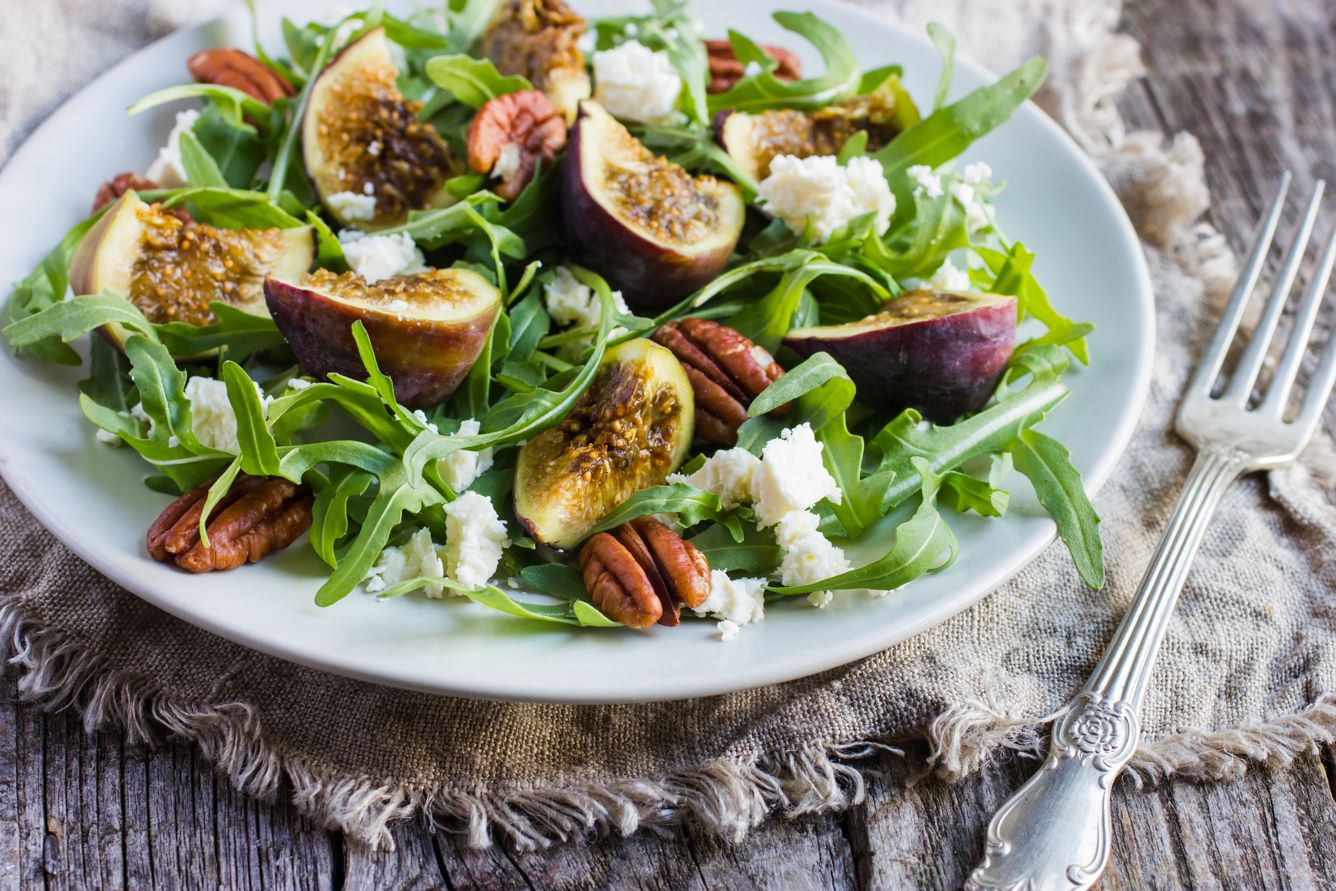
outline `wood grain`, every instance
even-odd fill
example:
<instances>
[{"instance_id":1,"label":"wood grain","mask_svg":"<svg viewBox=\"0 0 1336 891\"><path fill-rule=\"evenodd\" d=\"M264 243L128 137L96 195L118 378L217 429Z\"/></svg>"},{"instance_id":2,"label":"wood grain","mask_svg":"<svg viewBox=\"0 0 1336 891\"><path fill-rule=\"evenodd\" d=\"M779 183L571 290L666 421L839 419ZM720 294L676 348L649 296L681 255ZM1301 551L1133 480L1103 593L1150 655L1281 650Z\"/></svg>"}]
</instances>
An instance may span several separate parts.
<instances>
[{"instance_id":1,"label":"wood grain","mask_svg":"<svg viewBox=\"0 0 1336 891\"><path fill-rule=\"evenodd\" d=\"M1012 760L956 785L910 776L923 751L910 747L908 760L888 758L874 764L867 802L845 814L769 823L735 846L687 826L667 835L641 834L521 855L505 848L471 851L459 835L412 825L397 828L395 851L374 853L302 818L280 793L278 803L262 804L239 795L187 745L178 741L151 748L110 730L85 735L76 714L45 714L16 700L12 678L0 685L0 888L446 888L455 889L956 888L981 852L983 828L990 814L1034 767ZM1302 191L1317 177L1336 178L1336 6L1323 0L1138 0L1127 6L1123 27L1143 43L1149 73L1120 104L1132 128L1194 132L1207 151L1207 175L1215 203L1210 219L1237 246L1244 243L1281 170L1291 168ZM1336 804L1324 760L1313 752L1286 769L1254 770L1238 783L1199 785L1179 782L1143 792L1124 788L1115 800L1115 852L1103 888L1336 888ZM1319 232L1336 222L1330 209Z\"/></svg>"}]
</instances>

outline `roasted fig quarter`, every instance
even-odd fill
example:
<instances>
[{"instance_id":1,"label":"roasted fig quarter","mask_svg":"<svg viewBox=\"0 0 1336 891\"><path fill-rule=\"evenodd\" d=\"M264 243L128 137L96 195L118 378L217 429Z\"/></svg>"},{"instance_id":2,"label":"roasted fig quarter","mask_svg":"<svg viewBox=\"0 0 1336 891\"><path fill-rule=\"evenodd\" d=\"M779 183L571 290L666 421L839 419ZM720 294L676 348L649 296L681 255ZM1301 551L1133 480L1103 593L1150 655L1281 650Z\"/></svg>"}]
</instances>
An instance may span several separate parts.
<instances>
[{"instance_id":1,"label":"roasted fig quarter","mask_svg":"<svg viewBox=\"0 0 1336 891\"><path fill-rule=\"evenodd\" d=\"M369 284L355 272L336 275L324 269L291 281L273 277L264 282L265 298L274 321L307 373L319 378L334 372L359 379L366 376L352 333L352 324L360 320L365 326L379 366L395 383L396 399L409 408L425 408L442 402L452 394L478 357L499 311L501 294L489 281L472 271L464 269L434 269Z\"/></svg>"},{"instance_id":2,"label":"roasted fig quarter","mask_svg":"<svg viewBox=\"0 0 1336 891\"><path fill-rule=\"evenodd\" d=\"M992 393L1013 351L1017 318L1016 298L991 294L917 290L889 300L880 312L849 324L792 329L783 343L806 357L824 350L844 366L857 388L858 400L894 413L911 406L928 419L943 424L982 407Z\"/></svg>"},{"instance_id":3,"label":"roasted fig quarter","mask_svg":"<svg viewBox=\"0 0 1336 891\"><path fill-rule=\"evenodd\" d=\"M666 308L714 278L724 267L740 236L746 209L737 186L707 175L693 176L681 167L653 154L597 103L591 100L580 103L580 116L572 130L561 172L561 216L569 249L577 261L596 270L624 294L633 309L650 312Z\"/></svg>"},{"instance_id":4,"label":"roasted fig quarter","mask_svg":"<svg viewBox=\"0 0 1336 891\"><path fill-rule=\"evenodd\" d=\"M694 432L694 403L692 389L682 365L669 350L642 338L609 349L592 383L558 426L550 428L526 443L519 452L514 483L515 513L520 523L540 544L566 550L579 543L602 517L640 489L659 484L685 460Z\"/></svg>"},{"instance_id":5,"label":"roasted fig quarter","mask_svg":"<svg viewBox=\"0 0 1336 891\"><path fill-rule=\"evenodd\" d=\"M306 272L315 258L315 243L310 226L282 229L220 229L197 223L184 223L174 212L143 202L134 191L126 191L85 235L71 260L70 282L75 294L84 295L107 291L128 299L153 323L182 322L205 325L216 320L209 304L222 301L254 315L267 315L262 286L266 274L296 277ZM102 334L119 346L128 335L118 324L103 327Z\"/></svg>"}]
</instances>

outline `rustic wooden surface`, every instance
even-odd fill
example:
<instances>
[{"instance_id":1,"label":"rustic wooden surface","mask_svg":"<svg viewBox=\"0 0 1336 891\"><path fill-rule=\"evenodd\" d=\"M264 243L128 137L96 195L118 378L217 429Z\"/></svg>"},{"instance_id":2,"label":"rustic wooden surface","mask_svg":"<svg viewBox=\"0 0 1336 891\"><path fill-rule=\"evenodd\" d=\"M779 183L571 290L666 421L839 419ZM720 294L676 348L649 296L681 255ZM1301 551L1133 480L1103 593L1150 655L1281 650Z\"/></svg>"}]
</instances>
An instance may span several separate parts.
<instances>
[{"instance_id":1,"label":"rustic wooden surface","mask_svg":"<svg viewBox=\"0 0 1336 891\"><path fill-rule=\"evenodd\" d=\"M665 837L646 834L522 856L506 850L470 851L459 836L409 827L398 830L396 851L374 854L301 818L290 805L254 803L235 792L190 746L177 742L152 750L108 731L86 736L74 713L45 714L16 701L12 679L0 689L0 888L115 888L119 887L565 889L590 888L954 888L982 851L982 830L990 814L1033 768L1027 762L1002 764L955 786L928 779L906 787L910 761L888 758L876 764L866 803L845 815L773 822L733 846L689 828ZM1319 176L1336 180L1336 6L1327 0L1139 0L1128 5L1123 26L1143 43L1150 73L1122 102L1132 127L1194 132L1206 147L1215 223L1236 246L1243 243L1280 170L1294 169L1300 189ZM1238 783L1201 786L1180 782L1144 792L1125 788L1115 801L1115 854L1102 888L1336 888L1336 779L1331 752L1313 753L1285 768L1254 771Z\"/></svg>"}]
</instances>

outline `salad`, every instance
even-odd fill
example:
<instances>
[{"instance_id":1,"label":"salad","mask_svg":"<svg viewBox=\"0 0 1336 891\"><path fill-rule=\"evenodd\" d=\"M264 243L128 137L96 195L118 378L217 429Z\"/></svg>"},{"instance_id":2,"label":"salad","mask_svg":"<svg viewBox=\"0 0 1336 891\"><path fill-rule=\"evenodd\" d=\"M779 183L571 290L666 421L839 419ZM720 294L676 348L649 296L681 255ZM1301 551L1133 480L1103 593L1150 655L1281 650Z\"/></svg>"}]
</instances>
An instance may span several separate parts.
<instances>
[{"instance_id":1,"label":"salad","mask_svg":"<svg viewBox=\"0 0 1336 891\"><path fill-rule=\"evenodd\" d=\"M165 499L145 538L149 556L195 572L236 569L307 537L330 571L315 600L327 607L350 595L459 597L529 620L602 628L675 626L683 616L710 618L727 641L777 600L880 596L955 560L958 543L944 512L1002 516L1014 472L1027 476L1089 586L1104 583L1098 520L1065 447L1036 426L1068 393L1063 376L1087 358L1088 325L1063 317L1032 273L1033 252L1005 236L991 200L1003 187L987 164L958 157L1035 92L1047 67L1034 58L992 84L949 102L955 41L941 26L928 28L943 63L934 95L911 98L895 63L864 71L840 31L810 12L775 12L791 44L764 46L737 31L707 36L681 0L653 0L649 12L587 22L561 0L456 0L400 18L377 7L318 22L282 21L283 47L211 48L186 61L195 82L152 93L128 112L172 105L177 125L146 173L118 173L100 189L92 210L11 293L6 338L30 359L79 365L72 342L87 335L88 374L76 396L100 446L132 448L150 467L144 483Z\"/></svg>"}]
</instances>

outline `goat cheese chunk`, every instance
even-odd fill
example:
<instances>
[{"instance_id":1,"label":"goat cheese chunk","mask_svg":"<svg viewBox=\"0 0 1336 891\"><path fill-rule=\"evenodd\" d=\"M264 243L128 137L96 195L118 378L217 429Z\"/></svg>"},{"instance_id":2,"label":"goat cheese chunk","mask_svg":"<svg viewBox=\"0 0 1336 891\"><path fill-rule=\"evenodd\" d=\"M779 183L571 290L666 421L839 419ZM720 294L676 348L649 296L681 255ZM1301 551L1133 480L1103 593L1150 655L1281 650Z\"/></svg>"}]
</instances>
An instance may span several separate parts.
<instances>
[{"instance_id":1,"label":"goat cheese chunk","mask_svg":"<svg viewBox=\"0 0 1336 891\"><path fill-rule=\"evenodd\" d=\"M966 182L957 182L951 186L952 197L957 201L965 212L967 229L972 233L985 230L992 225L990 216L983 200L978 195L974 186Z\"/></svg>"},{"instance_id":2,"label":"goat cheese chunk","mask_svg":"<svg viewBox=\"0 0 1336 891\"><path fill-rule=\"evenodd\" d=\"M912 165L906 171L915 184L915 192L929 198L940 198L944 193L943 185L939 176L935 174L929 165Z\"/></svg>"},{"instance_id":3,"label":"goat cheese chunk","mask_svg":"<svg viewBox=\"0 0 1336 891\"><path fill-rule=\"evenodd\" d=\"M769 174L757 187L763 208L781 219L796 233L803 233L810 224L818 241L825 242L856 218L871 213L875 213L875 229L878 234L885 233L896 205L880 163L869 157L854 157L842 167L833 155L802 157L781 154L771 161Z\"/></svg>"},{"instance_id":4,"label":"goat cheese chunk","mask_svg":"<svg viewBox=\"0 0 1336 891\"><path fill-rule=\"evenodd\" d=\"M618 119L641 122L648 122L664 118L672 113L682 88L682 81L666 52L652 50L635 40L629 40L614 48L594 53L592 63L595 85L594 97L611 114Z\"/></svg>"},{"instance_id":5,"label":"goat cheese chunk","mask_svg":"<svg viewBox=\"0 0 1336 891\"><path fill-rule=\"evenodd\" d=\"M555 272L555 279L545 286L544 299L548 314L558 326L578 328L596 328L600 322L601 304L593 289L582 283L564 266L558 266ZM632 314L620 291L613 291L612 296L616 312L628 315Z\"/></svg>"},{"instance_id":6,"label":"goat cheese chunk","mask_svg":"<svg viewBox=\"0 0 1336 891\"><path fill-rule=\"evenodd\" d=\"M356 230L345 230L340 232L338 238L350 267L369 283L425 271L426 267L423 254L407 233L381 235L364 233Z\"/></svg>"},{"instance_id":7,"label":"goat cheese chunk","mask_svg":"<svg viewBox=\"0 0 1336 891\"><path fill-rule=\"evenodd\" d=\"M842 550L830 542L818 529L820 518L808 509L789 513L780 520L776 529L776 541L785 552L780 568L780 584L787 586L805 585L831 578L852 568ZM829 592L816 592L808 598L812 604L819 607L827 606L831 598Z\"/></svg>"},{"instance_id":8,"label":"goat cheese chunk","mask_svg":"<svg viewBox=\"0 0 1336 891\"><path fill-rule=\"evenodd\" d=\"M443 579L445 575L445 565L438 546L433 542L430 531L426 528L420 528L401 546L387 547L383 549L376 563L363 579L362 586L369 593L377 593L400 583L421 578ZM427 596L439 598L445 589L441 584L429 585L422 589Z\"/></svg>"},{"instance_id":9,"label":"goat cheese chunk","mask_svg":"<svg viewBox=\"0 0 1336 891\"><path fill-rule=\"evenodd\" d=\"M509 543L504 522L499 519L494 505L490 499L476 492L465 492L443 507L446 517L446 543L443 554L446 573L451 578L467 588L474 589L484 587L497 572L504 549Z\"/></svg>"},{"instance_id":10,"label":"goat cheese chunk","mask_svg":"<svg viewBox=\"0 0 1336 891\"><path fill-rule=\"evenodd\" d=\"M973 289L968 271L955 266L948 257L933 274L928 281L929 286L936 290L951 291L969 291Z\"/></svg>"},{"instance_id":11,"label":"goat cheese chunk","mask_svg":"<svg viewBox=\"0 0 1336 891\"><path fill-rule=\"evenodd\" d=\"M710 591L706 600L692 611L698 616L710 616L721 620L718 627L724 641L732 640L736 635L739 626L762 621L764 617L764 593L767 583L764 578L731 578L722 570L712 570Z\"/></svg>"},{"instance_id":12,"label":"goat cheese chunk","mask_svg":"<svg viewBox=\"0 0 1336 891\"><path fill-rule=\"evenodd\" d=\"M493 463L493 449L489 447L476 451L461 450L451 453L438 461L437 465L443 480L457 493L465 491L475 480L489 469ZM457 434L461 436L476 436L480 431L480 422L471 418L461 422Z\"/></svg>"},{"instance_id":13,"label":"goat cheese chunk","mask_svg":"<svg viewBox=\"0 0 1336 891\"><path fill-rule=\"evenodd\" d=\"M824 498L838 504L843 496L841 490L822 462L823 445L816 441L811 425L805 423L793 428L785 429L780 436L768 442L763 449L760 464L753 474L750 489L758 528L766 528L779 522L790 512L809 510Z\"/></svg>"},{"instance_id":14,"label":"goat cheese chunk","mask_svg":"<svg viewBox=\"0 0 1336 891\"><path fill-rule=\"evenodd\" d=\"M182 133L192 130L201 113L193 108L176 113L175 122L166 142L146 172L146 177L164 188L182 188L188 184L187 177L181 157L180 142Z\"/></svg>"},{"instance_id":15,"label":"goat cheese chunk","mask_svg":"<svg viewBox=\"0 0 1336 891\"><path fill-rule=\"evenodd\" d=\"M184 394L190 403L192 430L199 442L208 447L235 454L239 452L237 419L227 395L226 385L223 381L201 376L189 378L184 388ZM266 412L273 399L263 394L258 384L254 384L261 403L262 411Z\"/></svg>"},{"instance_id":16,"label":"goat cheese chunk","mask_svg":"<svg viewBox=\"0 0 1336 891\"><path fill-rule=\"evenodd\" d=\"M720 498L725 508L731 508L750 500L751 485L755 473L761 464L761 460L743 448L735 447L716 452L707 459L701 467L688 476L678 473L670 474L667 479L672 483L681 482L714 494Z\"/></svg>"},{"instance_id":17,"label":"goat cheese chunk","mask_svg":"<svg viewBox=\"0 0 1336 891\"><path fill-rule=\"evenodd\" d=\"M374 194L343 191L326 196L325 202L331 210L339 215L342 219L350 221L361 221L373 219L375 215L377 200Z\"/></svg>"}]
</instances>

